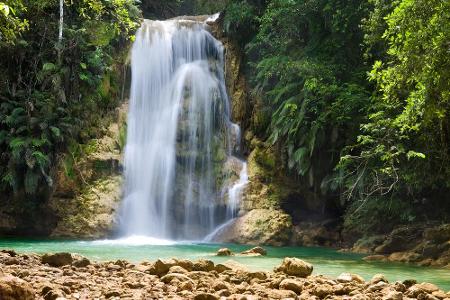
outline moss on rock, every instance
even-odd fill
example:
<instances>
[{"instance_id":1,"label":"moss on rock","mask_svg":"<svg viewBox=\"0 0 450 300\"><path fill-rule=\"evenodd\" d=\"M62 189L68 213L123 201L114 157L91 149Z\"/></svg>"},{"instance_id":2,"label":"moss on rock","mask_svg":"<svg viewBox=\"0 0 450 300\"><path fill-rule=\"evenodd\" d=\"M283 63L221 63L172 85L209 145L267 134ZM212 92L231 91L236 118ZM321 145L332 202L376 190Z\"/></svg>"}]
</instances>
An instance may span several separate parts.
<instances>
[{"instance_id":1,"label":"moss on rock","mask_svg":"<svg viewBox=\"0 0 450 300\"><path fill-rule=\"evenodd\" d=\"M72 152L68 153L57 173L57 188L48 202L48 210L52 211L57 220L56 225L51 234L52 237L78 238L100 238L109 235L116 225L116 214L120 204L122 180L121 176L122 150L120 145L123 143L121 133L126 125L127 104L123 104L116 112L112 122L110 122L104 135L99 138L90 141L84 145L77 145Z\"/></svg>"},{"instance_id":2,"label":"moss on rock","mask_svg":"<svg viewBox=\"0 0 450 300\"><path fill-rule=\"evenodd\" d=\"M50 206L56 213L60 219L51 235L52 237L79 238L99 238L107 236L114 228L116 224L116 213L120 205L121 193L121 176L115 176L97 180L91 185L85 188L83 192L76 197L72 199L57 198L53 197L50 202Z\"/></svg>"}]
</instances>

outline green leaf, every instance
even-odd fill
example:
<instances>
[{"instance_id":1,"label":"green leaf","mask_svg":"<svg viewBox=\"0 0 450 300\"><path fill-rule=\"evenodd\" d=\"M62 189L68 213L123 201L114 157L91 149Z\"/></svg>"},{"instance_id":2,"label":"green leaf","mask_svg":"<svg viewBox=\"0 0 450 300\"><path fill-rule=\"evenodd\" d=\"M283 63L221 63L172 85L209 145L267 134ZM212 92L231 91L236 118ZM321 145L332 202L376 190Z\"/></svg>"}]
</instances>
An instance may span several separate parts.
<instances>
[{"instance_id":1,"label":"green leaf","mask_svg":"<svg viewBox=\"0 0 450 300\"><path fill-rule=\"evenodd\" d=\"M56 65L52 63L45 63L43 66L42 70L46 72L50 72L56 70Z\"/></svg>"},{"instance_id":2,"label":"green leaf","mask_svg":"<svg viewBox=\"0 0 450 300\"><path fill-rule=\"evenodd\" d=\"M59 137L61 136L61 132L60 129L54 126L50 126L50 130L51 130L55 137Z\"/></svg>"},{"instance_id":3,"label":"green leaf","mask_svg":"<svg viewBox=\"0 0 450 300\"><path fill-rule=\"evenodd\" d=\"M426 155L422 153L410 150L410 151L407 152L407 158L409 159L414 158L418 158L425 159L426 157Z\"/></svg>"}]
</instances>

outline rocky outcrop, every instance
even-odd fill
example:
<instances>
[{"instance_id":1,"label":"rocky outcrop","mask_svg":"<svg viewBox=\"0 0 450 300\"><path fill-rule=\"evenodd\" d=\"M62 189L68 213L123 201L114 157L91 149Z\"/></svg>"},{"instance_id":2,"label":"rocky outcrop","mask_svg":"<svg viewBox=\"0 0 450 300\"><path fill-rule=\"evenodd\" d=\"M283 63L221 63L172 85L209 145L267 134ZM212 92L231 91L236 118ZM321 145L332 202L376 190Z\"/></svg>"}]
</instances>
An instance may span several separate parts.
<instances>
[{"instance_id":1,"label":"rocky outcrop","mask_svg":"<svg viewBox=\"0 0 450 300\"><path fill-rule=\"evenodd\" d=\"M221 241L245 244L260 244L278 246L288 244L291 235L292 225L290 216L280 210L260 209L255 209L250 211L238 218L225 230L217 235L216 239Z\"/></svg>"},{"instance_id":2,"label":"rocky outcrop","mask_svg":"<svg viewBox=\"0 0 450 300\"><path fill-rule=\"evenodd\" d=\"M70 264L54 267L42 263L42 257L34 254L20 255L14 254L15 261L11 263L11 253L0 252L0 299L11 300L52 299L333 299L337 300L378 299L386 300L407 299L448 299L450 295L432 283L418 283L412 280L390 283L379 273L371 281L365 281L357 274L343 274L336 278L319 275L310 275L313 267L309 263L293 258L286 258L275 272L252 271L236 262L229 261L215 265L211 260L192 261L173 259L154 262L143 262L135 264L123 260L104 262L93 262L86 266L81 267Z\"/></svg>"},{"instance_id":3,"label":"rocky outcrop","mask_svg":"<svg viewBox=\"0 0 450 300\"><path fill-rule=\"evenodd\" d=\"M402 226L395 229L389 234L385 236L381 235L361 239L356 242L351 251L356 252L371 254L364 259L368 261L378 260L413 263L421 265L444 266L450 267L450 224L435 225L425 224L416 224L409 226Z\"/></svg>"},{"instance_id":4,"label":"rocky outcrop","mask_svg":"<svg viewBox=\"0 0 450 300\"><path fill-rule=\"evenodd\" d=\"M293 233L291 243L295 245L308 247L311 246L339 247L343 242L340 233L341 228L340 224L340 220L332 219L316 222L301 222L295 225L293 229Z\"/></svg>"}]
</instances>

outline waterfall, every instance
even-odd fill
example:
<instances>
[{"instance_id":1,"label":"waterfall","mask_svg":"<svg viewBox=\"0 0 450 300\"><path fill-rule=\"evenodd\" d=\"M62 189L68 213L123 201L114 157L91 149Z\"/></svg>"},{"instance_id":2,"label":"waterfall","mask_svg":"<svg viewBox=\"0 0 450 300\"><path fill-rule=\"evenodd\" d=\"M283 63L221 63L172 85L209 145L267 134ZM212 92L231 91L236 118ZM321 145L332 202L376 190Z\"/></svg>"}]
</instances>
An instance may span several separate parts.
<instances>
[{"instance_id":1,"label":"waterfall","mask_svg":"<svg viewBox=\"0 0 450 300\"><path fill-rule=\"evenodd\" d=\"M247 181L246 163L233 157L240 151L240 127L231 122L229 101L225 87L223 45L209 33L205 22L178 19L165 21L144 21L137 33L131 52L132 81L124 162L124 197L120 214L120 232L123 236L140 235L163 239L201 239L220 225L235 217L239 209L240 196ZM224 189L229 190L225 195L221 193ZM239 164L227 164L230 160Z\"/></svg>"}]
</instances>

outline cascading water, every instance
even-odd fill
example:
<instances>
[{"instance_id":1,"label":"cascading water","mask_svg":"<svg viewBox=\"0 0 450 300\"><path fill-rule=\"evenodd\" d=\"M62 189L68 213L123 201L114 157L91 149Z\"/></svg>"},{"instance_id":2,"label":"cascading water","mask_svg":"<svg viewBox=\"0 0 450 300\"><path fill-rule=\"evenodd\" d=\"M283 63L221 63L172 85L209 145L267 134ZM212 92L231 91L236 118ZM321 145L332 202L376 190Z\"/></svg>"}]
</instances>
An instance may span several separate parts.
<instances>
[{"instance_id":1,"label":"cascading water","mask_svg":"<svg viewBox=\"0 0 450 300\"><path fill-rule=\"evenodd\" d=\"M223 46L207 30L206 23L188 20L151 21L146 20L138 31L132 50L132 79L127 138L124 163L125 167L124 199L121 214L120 229L123 236L141 235L164 239L198 239L205 236L221 224L235 217L239 207L239 198L247 179L245 163L231 156L239 150L239 127L231 122L228 96L226 92L223 69ZM225 168L229 160L238 161L240 165L239 178L234 185L229 183L233 170ZM230 187L226 196L221 198L221 191L227 183Z\"/></svg>"}]
</instances>

